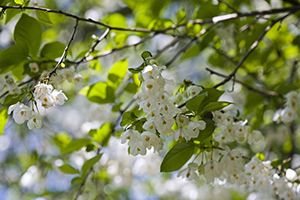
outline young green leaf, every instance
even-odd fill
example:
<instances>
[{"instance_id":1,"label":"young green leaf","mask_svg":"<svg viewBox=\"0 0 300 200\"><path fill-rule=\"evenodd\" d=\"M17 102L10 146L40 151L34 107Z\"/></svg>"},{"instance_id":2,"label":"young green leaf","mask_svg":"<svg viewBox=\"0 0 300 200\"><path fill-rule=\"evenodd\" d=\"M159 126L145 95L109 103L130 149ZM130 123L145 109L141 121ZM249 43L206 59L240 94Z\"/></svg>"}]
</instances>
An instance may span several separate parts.
<instances>
[{"instance_id":1,"label":"young green leaf","mask_svg":"<svg viewBox=\"0 0 300 200\"><path fill-rule=\"evenodd\" d=\"M114 88L110 86L105 82L98 82L88 87L88 89L86 93L87 98L92 102L100 104L111 103L113 103L115 99L115 95L114 92L115 92Z\"/></svg>"},{"instance_id":2,"label":"young green leaf","mask_svg":"<svg viewBox=\"0 0 300 200\"><path fill-rule=\"evenodd\" d=\"M190 142L177 142L174 147L167 153L162 162L160 169L161 172L171 172L179 169L190 159L194 152L194 144Z\"/></svg>"},{"instance_id":3,"label":"young green leaf","mask_svg":"<svg viewBox=\"0 0 300 200\"><path fill-rule=\"evenodd\" d=\"M107 142L108 142L112 132L112 128L113 128L111 123L104 123L98 130L92 129L89 133L89 135L91 135L94 141L98 142L100 145L105 146L106 146Z\"/></svg>"},{"instance_id":4,"label":"young green leaf","mask_svg":"<svg viewBox=\"0 0 300 200\"><path fill-rule=\"evenodd\" d=\"M62 148L62 153L65 154L66 154L79 150L83 147L89 144L90 142L90 140L86 138L78 138L80 139L75 139L70 142L63 150Z\"/></svg>"},{"instance_id":5,"label":"young green leaf","mask_svg":"<svg viewBox=\"0 0 300 200\"><path fill-rule=\"evenodd\" d=\"M214 111L219 110L231 104L230 102L220 101L216 102L211 102L206 105L201 112L202 113L210 112Z\"/></svg>"},{"instance_id":6,"label":"young green leaf","mask_svg":"<svg viewBox=\"0 0 300 200\"><path fill-rule=\"evenodd\" d=\"M66 174L78 174L79 172L79 171L70 165L69 164L65 164L59 167L60 171Z\"/></svg>"},{"instance_id":7,"label":"young green leaf","mask_svg":"<svg viewBox=\"0 0 300 200\"><path fill-rule=\"evenodd\" d=\"M64 50L65 46L63 43L56 41L55 42L51 42L44 45L41 51L41 57L44 57L48 59L53 59L57 58L61 56Z\"/></svg>"},{"instance_id":8,"label":"young green leaf","mask_svg":"<svg viewBox=\"0 0 300 200\"><path fill-rule=\"evenodd\" d=\"M126 74L128 69L128 61L126 58L115 63L114 64L110 69L108 73L108 85L109 85L114 88L117 88L119 86Z\"/></svg>"},{"instance_id":9,"label":"young green leaf","mask_svg":"<svg viewBox=\"0 0 300 200\"><path fill-rule=\"evenodd\" d=\"M86 161L85 162L82 167L81 170L82 175L83 177L86 176L86 175L91 168L99 161L102 155L103 154L98 154L100 155L97 155L94 157Z\"/></svg>"},{"instance_id":10,"label":"young green leaf","mask_svg":"<svg viewBox=\"0 0 300 200\"><path fill-rule=\"evenodd\" d=\"M4 133L4 129L8 119L7 111L6 109L2 109L1 111L0 109L0 135Z\"/></svg>"},{"instance_id":11,"label":"young green leaf","mask_svg":"<svg viewBox=\"0 0 300 200\"><path fill-rule=\"evenodd\" d=\"M25 14L22 14L21 18L20 18L15 27L14 34L14 38L17 44L21 44L24 43L28 47L29 51L32 56L36 56L37 53L40 47L41 41L41 36L42 32L40 23L34 18L29 16Z\"/></svg>"}]
</instances>

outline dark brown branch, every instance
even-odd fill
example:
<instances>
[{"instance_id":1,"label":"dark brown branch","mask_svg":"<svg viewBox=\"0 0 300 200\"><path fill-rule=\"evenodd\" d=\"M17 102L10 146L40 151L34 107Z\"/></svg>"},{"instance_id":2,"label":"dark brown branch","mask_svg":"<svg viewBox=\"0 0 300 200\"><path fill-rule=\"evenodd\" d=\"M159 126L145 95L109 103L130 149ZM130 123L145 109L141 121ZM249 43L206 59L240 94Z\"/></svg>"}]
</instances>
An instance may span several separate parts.
<instances>
[{"instance_id":1,"label":"dark brown branch","mask_svg":"<svg viewBox=\"0 0 300 200\"><path fill-rule=\"evenodd\" d=\"M257 47L260 42L262 41L264 37L267 33L274 25L283 20L291 14L292 14L291 12L283 16L278 18L275 20L269 25L268 25L260 35L257 40L254 41L246 53L237 64L234 70L222 81L214 86L214 88L217 88L223 85L229 81L235 76L237 72L244 63L246 60Z\"/></svg>"},{"instance_id":2,"label":"dark brown branch","mask_svg":"<svg viewBox=\"0 0 300 200\"><path fill-rule=\"evenodd\" d=\"M89 56L95 51L95 49L100 42L104 39L106 38L110 31L110 30L108 27L101 36L97 38L97 39L85 55L85 56L80 59L80 60L76 62L76 66L77 66L81 63L86 61Z\"/></svg>"},{"instance_id":3,"label":"dark brown branch","mask_svg":"<svg viewBox=\"0 0 300 200\"><path fill-rule=\"evenodd\" d=\"M160 49L157 51L155 56L153 56L154 59L158 58L161 54L178 43L180 41L180 37L175 37L172 41L161 49Z\"/></svg>"},{"instance_id":4,"label":"dark brown branch","mask_svg":"<svg viewBox=\"0 0 300 200\"><path fill-rule=\"evenodd\" d=\"M212 25L206 29L204 29L196 36L191 39L190 40L186 45L185 45L178 51L177 52L165 65L167 67L169 67L175 60L179 58L179 56L185 52L186 52L186 50L190 48L194 42L198 40L201 36L203 36L209 32L214 26L215 25Z\"/></svg>"},{"instance_id":5,"label":"dark brown branch","mask_svg":"<svg viewBox=\"0 0 300 200\"><path fill-rule=\"evenodd\" d=\"M118 51L120 51L128 48L135 47L154 37L158 34L153 33L155 34L150 34L149 36L145 37L138 42L134 44L128 44L121 47L115 48L114 48L106 52L95 56L89 59L87 59L81 62L90 62L90 61L95 60L100 58L105 57L114 53ZM76 62L76 64L81 63L79 62L80 61Z\"/></svg>"},{"instance_id":6,"label":"dark brown branch","mask_svg":"<svg viewBox=\"0 0 300 200\"><path fill-rule=\"evenodd\" d=\"M99 21L96 21L90 18L86 18L78 16L77 15L66 12L59 10L55 10L47 8L38 7L32 6L12 6L0 5L0 8L7 9L26 10L33 10L42 11L50 13L54 13L66 16L77 20L78 21L82 21L93 24L102 26L108 28L112 30L126 31L133 32L143 32L147 33L152 32L151 30L140 28L129 28L117 27L111 26Z\"/></svg>"},{"instance_id":7,"label":"dark brown branch","mask_svg":"<svg viewBox=\"0 0 300 200\"><path fill-rule=\"evenodd\" d=\"M251 86L252 85L249 85L238 79L235 79L235 82L238 83L243 86L247 89L249 90L257 93L267 97L272 97L279 96L279 94L274 91L269 91L261 90ZM206 68L207 71L214 75L216 75L220 77L226 78L228 75L223 74L219 72L213 70L209 68Z\"/></svg>"},{"instance_id":8,"label":"dark brown branch","mask_svg":"<svg viewBox=\"0 0 300 200\"><path fill-rule=\"evenodd\" d=\"M73 18L79 21L83 21L108 28L112 30L124 31L133 32L140 32L149 33L153 32L160 33L164 33L169 30L173 30L177 28L186 26L188 24L214 24L246 17L251 17L271 15L283 13L292 13L300 10L300 5L296 5L291 7L279 8L267 10L260 11L256 11L241 13L237 13L239 12L224 15L216 16L212 18L206 19L201 19L189 20L188 22L180 24L167 28L159 30L154 30L142 28L131 28L117 27L111 26L102 22L93 20L93 19L81 17L76 15L59 10L55 10L46 8L31 6L12 6L0 5L0 9L1 8L5 10L7 9L26 10L35 10L58 14L63 15L67 17Z\"/></svg>"},{"instance_id":9,"label":"dark brown branch","mask_svg":"<svg viewBox=\"0 0 300 200\"><path fill-rule=\"evenodd\" d=\"M49 73L48 78L49 79L52 75L56 73L56 71L64 61L66 59L68 51L72 42L74 39L74 37L78 27L78 22L80 22L76 19L74 28L70 39L66 46L62 55L60 59L55 66L51 72Z\"/></svg>"}]
</instances>

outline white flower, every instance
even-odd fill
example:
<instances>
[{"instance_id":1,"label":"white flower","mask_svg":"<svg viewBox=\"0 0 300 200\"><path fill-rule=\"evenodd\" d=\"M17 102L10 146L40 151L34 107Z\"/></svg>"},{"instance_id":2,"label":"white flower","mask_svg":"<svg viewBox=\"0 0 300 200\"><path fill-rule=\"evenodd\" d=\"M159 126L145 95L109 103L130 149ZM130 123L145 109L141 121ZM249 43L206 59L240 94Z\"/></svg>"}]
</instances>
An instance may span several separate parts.
<instances>
[{"instance_id":1,"label":"white flower","mask_svg":"<svg viewBox=\"0 0 300 200\"><path fill-rule=\"evenodd\" d=\"M64 104L67 99L68 101L68 99L64 93L60 90L59 91L57 90L53 90L51 94L52 97L54 101L55 106L56 105L62 105Z\"/></svg>"},{"instance_id":2,"label":"white flower","mask_svg":"<svg viewBox=\"0 0 300 200\"><path fill-rule=\"evenodd\" d=\"M203 121L193 122L194 121L190 122L189 123L186 129L184 130L183 130L182 134L183 134L182 136L188 141L192 139L193 138L199 137L198 136L200 131L205 129L206 125L207 124Z\"/></svg>"},{"instance_id":3,"label":"white flower","mask_svg":"<svg viewBox=\"0 0 300 200\"><path fill-rule=\"evenodd\" d=\"M74 78L75 70L73 67L68 67L70 68L66 68L62 70L61 71L61 75L62 75L64 80L66 80L70 82L72 82Z\"/></svg>"},{"instance_id":4,"label":"white flower","mask_svg":"<svg viewBox=\"0 0 300 200\"><path fill-rule=\"evenodd\" d=\"M146 145L141 135L138 131L131 129L129 129L122 134L121 139L121 143L126 143L127 139L128 140L129 152L130 154L135 155L142 154L140 155L145 155L146 153Z\"/></svg>"},{"instance_id":5,"label":"white flower","mask_svg":"<svg viewBox=\"0 0 300 200\"><path fill-rule=\"evenodd\" d=\"M297 115L296 111L288 107L286 107L286 108L282 110L280 116L281 114L281 118L282 122L287 123L289 123L296 119Z\"/></svg>"},{"instance_id":6,"label":"white flower","mask_svg":"<svg viewBox=\"0 0 300 200\"><path fill-rule=\"evenodd\" d=\"M221 143L226 143L233 142L235 139L235 128L233 124L229 124L227 125L223 125L220 127L221 129L220 133L215 136L215 140Z\"/></svg>"},{"instance_id":7,"label":"white flower","mask_svg":"<svg viewBox=\"0 0 300 200\"><path fill-rule=\"evenodd\" d=\"M143 69L142 73L142 77L143 75L144 80L153 79L157 79L160 75L160 73L158 67L154 65L153 66L149 65L148 65Z\"/></svg>"},{"instance_id":8,"label":"white flower","mask_svg":"<svg viewBox=\"0 0 300 200\"><path fill-rule=\"evenodd\" d=\"M297 180L297 175L296 171L295 171L292 169L287 169L286 172L286 179L289 181L293 182Z\"/></svg>"},{"instance_id":9,"label":"white flower","mask_svg":"<svg viewBox=\"0 0 300 200\"><path fill-rule=\"evenodd\" d=\"M237 122L239 123L235 123L234 126L235 138L237 142L242 143L246 142L247 140L248 130L246 129L248 129L246 125L243 124L243 122Z\"/></svg>"},{"instance_id":10,"label":"white flower","mask_svg":"<svg viewBox=\"0 0 300 200\"><path fill-rule=\"evenodd\" d=\"M12 111L13 113L13 118L17 124L21 124L25 122L27 120L31 118L32 114L32 110L27 106L19 102L15 104L10 106L8 109L8 113L9 115Z\"/></svg>"},{"instance_id":11,"label":"white flower","mask_svg":"<svg viewBox=\"0 0 300 200\"><path fill-rule=\"evenodd\" d=\"M74 80L77 84L78 83L82 82L83 78L81 74L78 73L74 75Z\"/></svg>"},{"instance_id":12,"label":"white flower","mask_svg":"<svg viewBox=\"0 0 300 200\"><path fill-rule=\"evenodd\" d=\"M35 113L32 118L28 120L27 125L30 130L32 129L36 129L34 128L38 129L42 127L42 120L40 115L36 113Z\"/></svg>"},{"instance_id":13,"label":"white flower","mask_svg":"<svg viewBox=\"0 0 300 200\"><path fill-rule=\"evenodd\" d=\"M174 119L172 118L165 118L161 116L158 116L154 118L154 122L155 126L159 133L166 135L167 135L172 132L171 128L174 123Z\"/></svg>"},{"instance_id":14,"label":"white flower","mask_svg":"<svg viewBox=\"0 0 300 200\"><path fill-rule=\"evenodd\" d=\"M54 106L54 102L55 103L53 98L52 95L46 94L48 95L41 96L40 99L41 103L43 107L48 108Z\"/></svg>"},{"instance_id":15,"label":"white flower","mask_svg":"<svg viewBox=\"0 0 300 200\"><path fill-rule=\"evenodd\" d=\"M297 109L298 107L299 95L296 91L293 91L289 92L289 93L285 95L286 101L286 106L292 109Z\"/></svg>"},{"instance_id":16,"label":"white flower","mask_svg":"<svg viewBox=\"0 0 300 200\"><path fill-rule=\"evenodd\" d=\"M158 151L162 149L163 144L160 138L155 134L151 132L147 131L146 131L141 134L141 135L143 139L146 146L146 148L151 149L153 146L154 150L154 151Z\"/></svg>"},{"instance_id":17,"label":"white flower","mask_svg":"<svg viewBox=\"0 0 300 200\"><path fill-rule=\"evenodd\" d=\"M187 125L188 125L189 121L189 118L185 115L180 114L176 116L176 122L178 127L183 127Z\"/></svg>"},{"instance_id":18,"label":"white flower","mask_svg":"<svg viewBox=\"0 0 300 200\"><path fill-rule=\"evenodd\" d=\"M143 125L143 127L144 129L153 133L157 132L156 131L154 123L152 120L147 120Z\"/></svg>"},{"instance_id":19,"label":"white flower","mask_svg":"<svg viewBox=\"0 0 300 200\"><path fill-rule=\"evenodd\" d=\"M49 84L41 83L40 83L36 85L35 88L34 92L34 96L36 100L39 99L44 98L42 97L46 96L50 95L53 89L53 86Z\"/></svg>"},{"instance_id":20,"label":"white flower","mask_svg":"<svg viewBox=\"0 0 300 200\"><path fill-rule=\"evenodd\" d=\"M221 126L219 125L229 125L233 123L233 118L230 113L227 112L215 111L213 113L214 120L217 124L217 125Z\"/></svg>"},{"instance_id":21,"label":"white flower","mask_svg":"<svg viewBox=\"0 0 300 200\"><path fill-rule=\"evenodd\" d=\"M187 168L184 169L179 171L177 176L180 177L186 178L190 179L195 180L198 178L199 178L198 172L198 168L199 166L195 163L189 163Z\"/></svg>"}]
</instances>

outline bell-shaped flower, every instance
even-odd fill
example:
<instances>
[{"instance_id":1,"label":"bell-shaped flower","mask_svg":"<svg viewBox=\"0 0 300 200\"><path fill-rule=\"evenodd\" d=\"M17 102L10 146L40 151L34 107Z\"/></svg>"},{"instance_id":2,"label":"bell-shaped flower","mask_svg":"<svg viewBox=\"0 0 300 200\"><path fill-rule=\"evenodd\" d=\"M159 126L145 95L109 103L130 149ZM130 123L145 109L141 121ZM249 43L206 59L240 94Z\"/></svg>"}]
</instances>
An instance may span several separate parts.
<instances>
[{"instance_id":1,"label":"bell-shaped flower","mask_svg":"<svg viewBox=\"0 0 300 200\"><path fill-rule=\"evenodd\" d=\"M68 99L64 93L60 90L59 91L57 90L53 90L53 93L52 91L51 95L54 101L55 106L56 105L62 105L64 104L67 99L68 101Z\"/></svg>"},{"instance_id":2,"label":"bell-shaped flower","mask_svg":"<svg viewBox=\"0 0 300 200\"><path fill-rule=\"evenodd\" d=\"M32 129L38 129L42 127L42 119L40 115L36 113L34 113L31 119L29 119L27 123L27 127L31 130Z\"/></svg>"},{"instance_id":3,"label":"bell-shaped flower","mask_svg":"<svg viewBox=\"0 0 300 200\"><path fill-rule=\"evenodd\" d=\"M8 109L8 114L11 114L13 111L13 118L17 124L21 124L25 122L27 120L31 118L32 114L32 110L27 106L22 103L19 103L19 102L15 104L10 106Z\"/></svg>"}]
</instances>

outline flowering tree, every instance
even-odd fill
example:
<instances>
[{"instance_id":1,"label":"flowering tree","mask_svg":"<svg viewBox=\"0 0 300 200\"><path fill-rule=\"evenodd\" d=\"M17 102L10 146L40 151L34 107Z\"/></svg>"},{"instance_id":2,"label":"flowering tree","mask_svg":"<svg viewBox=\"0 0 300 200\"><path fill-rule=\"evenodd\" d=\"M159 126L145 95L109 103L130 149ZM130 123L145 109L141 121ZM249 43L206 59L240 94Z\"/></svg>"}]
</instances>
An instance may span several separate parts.
<instances>
[{"instance_id":1,"label":"flowering tree","mask_svg":"<svg viewBox=\"0 0 300 200\"><path fill-rule=\"evenodd\" d=\"M299 133L299 83L298 60L300 44L299 20L300 2L294 0L236 1L232 0L204 1L148 1L142 0L65 2L56 1L2 0L0 4L1 11L0 58L0 154L1 169L0 192L4 199L124 199L174 198L185 199L300 199L300 180L298 176L300 146Z\"/></svg>"}]
</instances>

